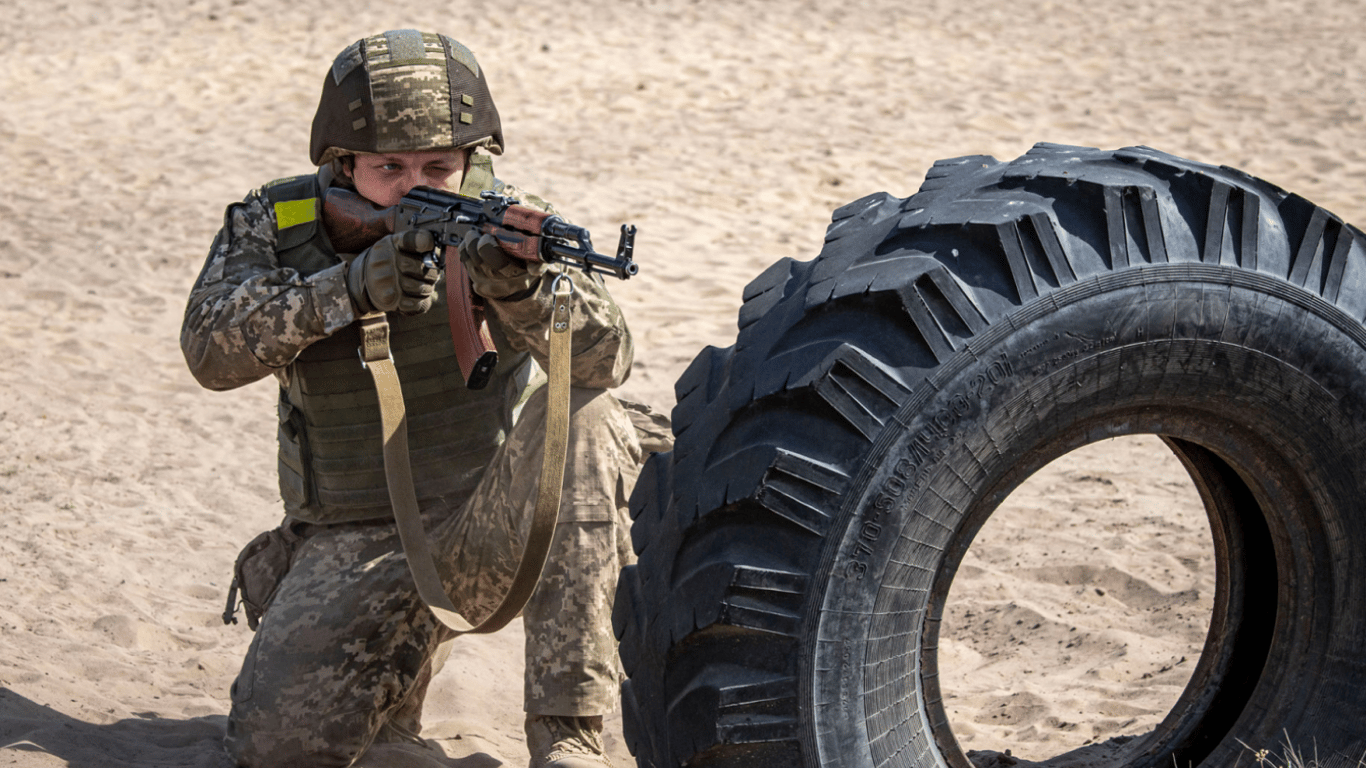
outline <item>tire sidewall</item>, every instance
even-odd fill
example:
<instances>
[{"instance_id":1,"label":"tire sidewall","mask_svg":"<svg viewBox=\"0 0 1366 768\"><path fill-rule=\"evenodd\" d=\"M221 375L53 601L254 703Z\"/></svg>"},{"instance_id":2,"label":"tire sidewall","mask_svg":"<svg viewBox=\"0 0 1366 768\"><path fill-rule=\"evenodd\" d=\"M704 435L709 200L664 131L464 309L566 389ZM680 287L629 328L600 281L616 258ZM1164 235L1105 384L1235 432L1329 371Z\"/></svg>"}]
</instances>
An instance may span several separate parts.
<instances>
[{"instance_id":1,"label":"tire sidewall","mask_svg":"<svg viewBox=\"0 0 1366 768\"><path fill-rule=\"evenodd\" d=\"M1303 495L1302 512L1270 520L1282 579L1277 635L1258 693L1234 731L1248 735L1303 718L1315 682L1333 674L1325 658L1362 652L1361 607L1342 612L1344 594L1359 595L1363 556L1348 545L1363 540L1362 524L1343 515L1364 491L1354 452L1366 438L1361 395L1353 385L1366 369L1359 324L1319 299L1281 282L1231 268L1187 264L1145 266L1082 281L1001 319L916 388L872 448L838 514L812 591L801 677L814 702L802 739L820 766L858 768L895 764L967 766L945 723L938 684L935 637L954 569L989 513L1035 470L1075 447L1110 437L1143 432L1181 436L1227 457L1254 486L1261 471L1294 481L1262 492Z\"/></svg>"}]
</instances>

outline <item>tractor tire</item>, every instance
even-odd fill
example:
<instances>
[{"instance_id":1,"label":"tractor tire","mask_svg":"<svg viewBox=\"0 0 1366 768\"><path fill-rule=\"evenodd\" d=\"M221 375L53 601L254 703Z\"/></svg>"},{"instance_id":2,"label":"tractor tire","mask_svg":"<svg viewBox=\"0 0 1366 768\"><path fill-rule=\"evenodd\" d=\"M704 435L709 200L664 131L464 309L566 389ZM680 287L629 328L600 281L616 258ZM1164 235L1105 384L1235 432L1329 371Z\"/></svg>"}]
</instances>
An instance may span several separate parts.
<instances>
[{"instance_id":1,"label":"tractor tire","mask_svg":"<svg viewBox=\"0 0 1366 768\"><path fill-rule=\"evenodd\" d=\"M1012 490L1047 462L1085 444L1128 434L1157 434L1184 464L1205 504L1214 541L1217 587L1206 646L1184 693L1156 730L1131 742L1111 765L1139 768L1235 765L1246 746L1294 745L1356 760L1366 746L1366 509L1366 240L1362 232L1302 198L1230 168L1209 166L1141 147L1110 151L1042 144L1010 163L976 155L937 162L917 194L904 199L877 193L836 210L818 259L775 263L745 289L735 346L705 349L676 384L675 449L650 458L631 499L637 564L622 571L613 618L627 680L623 687L625 737L641 768L692 766L861 768L971 766L949 727L938 681L937 641L950 583L975 533Z\"/></svg>"}]
</instances>

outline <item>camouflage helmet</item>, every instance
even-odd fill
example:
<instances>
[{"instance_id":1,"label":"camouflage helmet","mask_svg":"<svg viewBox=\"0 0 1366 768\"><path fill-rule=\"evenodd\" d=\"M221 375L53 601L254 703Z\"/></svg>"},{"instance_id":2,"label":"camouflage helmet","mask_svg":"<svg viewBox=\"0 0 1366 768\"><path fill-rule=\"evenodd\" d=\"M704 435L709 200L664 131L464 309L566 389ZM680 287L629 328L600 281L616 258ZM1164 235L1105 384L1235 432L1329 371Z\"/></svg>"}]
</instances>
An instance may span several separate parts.
<instances>
[{"instance_id":1,"label":"camouflage helmet","mask_svg":"<svg viewBox=\"0 0 1366 768\"><path fill-rule=\"evenodd\" d=\"M481 68L468 48L447 36L407 29L389 31L357 41L339 54L326 77L312 128L310 159L318 166L335 156L352 152L379 153L483 146L495 154L503 153L502 126Z\"/></svg>"}]
</instances>

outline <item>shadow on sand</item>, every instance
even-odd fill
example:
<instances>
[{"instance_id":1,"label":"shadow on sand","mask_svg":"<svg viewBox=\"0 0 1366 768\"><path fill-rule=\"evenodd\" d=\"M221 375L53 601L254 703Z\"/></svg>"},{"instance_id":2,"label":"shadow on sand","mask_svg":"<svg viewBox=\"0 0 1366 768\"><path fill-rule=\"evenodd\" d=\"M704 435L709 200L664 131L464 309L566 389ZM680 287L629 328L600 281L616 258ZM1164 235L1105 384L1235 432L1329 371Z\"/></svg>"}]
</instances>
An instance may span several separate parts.
<instances>
[{"instance_id":1,"label":"shadow on sand","mask_svg":"<svg viewBox=\"0 0 1366 768\"><path fill-rule=\"evenodd\" d=\"M76 768L233 768L233 762L221 745L228 718L219 715L183 720L170 719L149 713L107 724L98 724L82 721L30 700L7 688L0 688L0 753L21 752L36 753L31 764L36 766L63 765ZM449 768L497 768L504 763L490 755L479 753L459 758L447 758L436 762ZM0 761L20 763L29 761L16 755L5 755ZM48 760L37 755L47 755L63 762Z\"/></svg>"},{"instance_id":2,"label":"shadow on sand","mask_svg":"<svg viewBox=\"0 0 1366 768\"><path fill-rule=\"evenodd\" d=\"M0 750L37 752L59 758L73 768L142 768L148 766L196 768L231 768L232 761L220 745L226 723L225 715L182 720L165 719L150 713L104 725L84 722L32 701L6 688L0 688ZM34 764L47 765L39 759Z\"/></svg>"}]
</instances>

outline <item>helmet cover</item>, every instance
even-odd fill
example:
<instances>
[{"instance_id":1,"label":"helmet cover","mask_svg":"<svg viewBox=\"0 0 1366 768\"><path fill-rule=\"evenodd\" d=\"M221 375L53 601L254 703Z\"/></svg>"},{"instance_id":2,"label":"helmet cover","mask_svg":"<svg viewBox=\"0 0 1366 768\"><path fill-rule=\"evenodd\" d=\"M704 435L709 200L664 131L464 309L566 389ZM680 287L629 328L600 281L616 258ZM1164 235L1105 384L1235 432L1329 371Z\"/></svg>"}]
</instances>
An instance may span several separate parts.
<instances>
[{"instance_id":1,"label":"helmet cover","mask_svg":"<svg viewBox=\"0 0 1366 768\"><path fill-rule=\"evenodd\" d=\"M315 165L324 164L329 149L368 153L380 153L483 146L496 155L503 152L501 123L482 70L468 48L444 35L408 29L389 31L357 41L338 55L325 79L312 127L310 158Z\"/></svg>"}]
</instances>

